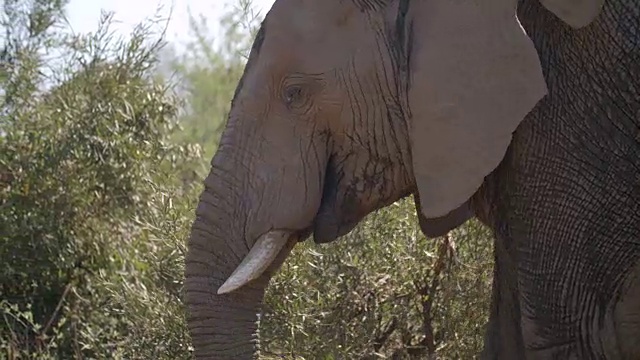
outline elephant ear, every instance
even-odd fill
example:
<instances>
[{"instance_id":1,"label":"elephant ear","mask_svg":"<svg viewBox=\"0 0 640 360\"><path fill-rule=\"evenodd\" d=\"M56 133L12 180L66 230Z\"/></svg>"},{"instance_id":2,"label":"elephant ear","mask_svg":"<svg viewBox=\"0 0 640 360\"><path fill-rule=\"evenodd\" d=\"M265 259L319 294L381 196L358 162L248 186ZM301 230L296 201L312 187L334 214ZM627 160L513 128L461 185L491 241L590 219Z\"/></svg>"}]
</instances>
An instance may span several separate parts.
<instances>
[{"instance_id":1,"label":"elephant ear","mask_svg":"<svg viewBox=\"0 0 640 360\"><path fill-rule=\"evenodd\" d=\"M422 213L426 218L441 218L463 205L479 187L485 178L501 161L511 140L512 133L527 114L547 92L536 50L516 18L516 0L473 1L469 0L430 0L411 3L409 12L413 35L410 50L410 89L408 93L413 167Z\"/></svg>"},{"instance_id":2,"label":"elephant ear","mask_svg":"<svg viewBox=\"0 0 640 360\"><path fill-rule=\"evenodd\" d=\"M444 236L450 231L461 225L468 220L474 215L469 201L462 204L462 205L443 216L434 218L427 218L424 216L421 208L419 194L414 194L414 202L416 207L419 225L422 231L425 236L434 238Z\"/></svg>"},{"instance_id":3,"label":"elephant ear","mask_svg":"<svg viewBox=\"0 0 640 360\"><path fill-rule=\"evenodd\" d=\"M541 4L563 21L572 27L578 29L588 25L600 14L605 0L540 0Z\"/></svg>"}]
</instances>

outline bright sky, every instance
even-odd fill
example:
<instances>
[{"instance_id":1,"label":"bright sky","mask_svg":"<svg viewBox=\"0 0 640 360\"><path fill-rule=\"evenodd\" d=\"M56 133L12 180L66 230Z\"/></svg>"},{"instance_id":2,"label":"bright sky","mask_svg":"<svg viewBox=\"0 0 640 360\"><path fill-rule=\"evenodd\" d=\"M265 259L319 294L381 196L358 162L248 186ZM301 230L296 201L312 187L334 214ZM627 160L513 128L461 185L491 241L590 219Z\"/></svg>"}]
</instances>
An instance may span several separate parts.
<instances>
[{"instance_id":1,"label":"bright sky","mask_svg":"<svg viewBox=\"0 0 640 360\"><path fill-rule=\"evenodd\" d=\"M143 20L154 16L159 6L161 6L160 15L165 18L172 12L166 35L169 42L179 42L189 37L188 8L197 17L201 14L206 17L213 30L217 32L217 20L221 17L226 6L232 6L239 0L131 0L71 0L67 8L67 17L74 32L81 33L95 31L100 17L101 10L114 11L114 20L118 22L112 25L112 29L123 35L128 35L136 24ZM272 6L274 0L252 0L253 9L264 16Z\"/></svg>"}]
</instances>

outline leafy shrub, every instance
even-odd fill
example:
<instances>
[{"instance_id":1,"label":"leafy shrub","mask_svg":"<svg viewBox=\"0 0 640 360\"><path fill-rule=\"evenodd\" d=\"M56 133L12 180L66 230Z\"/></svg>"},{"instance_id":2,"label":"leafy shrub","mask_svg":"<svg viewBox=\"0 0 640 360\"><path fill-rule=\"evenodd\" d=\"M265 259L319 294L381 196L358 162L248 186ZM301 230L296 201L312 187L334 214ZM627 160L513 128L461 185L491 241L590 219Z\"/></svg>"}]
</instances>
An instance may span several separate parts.
<instances>
[{"instance_id":1,"label":"leafy shrub","mask_svg":"<svg viewBox=\"0 0 640 360\"><path fill-rule=\"evenodd\" d=\"M0 259L0 349L10 358L83 358L87 357L164 358L188 357L188 338L186 334L182 307L179 301L182 275L182 250L194 201L172 204L173 198L195 198L197 193L192 185L182 186L175 177L193 168L198 148L178 146L168 141L175 127L174 120L180 102L168 92L167 87L150 76L162 43L154 39L149 26L139 26L129 41L114 41L109 31L110 16L105 16L98 32L89 36L70 37L55 31L61 16L61 3L37 2L29 7L19 1L5 7L5 25L10 36L5 46L1 82L3 110L0 119ZM46 18L46 24L36 32L23 24L33 24L33 18ZM54 44L60 56L54 61L44 58L44 47L50 51Z\"/></svg>"},{"instance_id":2,"label":"leafy shrub","mask_svg":"<svg viewBox=\"0 0 640 360\"><path fill-rule=\"evenodd\" d=\"M261 329L267 353L307 359L328 359L425 358L432 356L448 359L461 359L472 358L481 350L484 325L487 319L488 301L490 297L492 268L491 237L477 222L471 222L440 239L425 239L418 228L413 199L405 199L371 215L351 233L332 244L319 246L308 244L298 246L268 288L267 309Z\"/></svg>"}]
</instances>

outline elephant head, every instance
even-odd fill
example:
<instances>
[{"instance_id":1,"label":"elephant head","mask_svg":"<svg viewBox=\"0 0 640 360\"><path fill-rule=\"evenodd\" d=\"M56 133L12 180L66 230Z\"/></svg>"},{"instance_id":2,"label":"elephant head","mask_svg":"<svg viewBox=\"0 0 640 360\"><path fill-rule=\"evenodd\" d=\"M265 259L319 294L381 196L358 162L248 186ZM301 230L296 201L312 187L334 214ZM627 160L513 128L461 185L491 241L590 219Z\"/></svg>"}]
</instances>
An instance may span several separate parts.
<instances>
[{"instance_id":1,"label":"elephant head","mask_svg":"<svg viewBox=\"0 0 640 360\"><path fill-rule=\"evenodd\" d=\"M189 326L198 358L234 359L253 358L258 354L258 319L267 282L295 244L313 234L315 242L330 242L351 230L364 216L405 196L415 194L423 232L436 237L472 217L466 204L485 178L501 161L518 124L547 92L536 51L516 18L516 0L496 0L489 2L439 0L276 0L256 37L245 71L236 91L227 124L200 199L186 257L186 302L189 308ZM583 26L594 16L596 5L568 7L560 0L545 0L545 4L574 26Z\"/></svg>"}]
</instances>

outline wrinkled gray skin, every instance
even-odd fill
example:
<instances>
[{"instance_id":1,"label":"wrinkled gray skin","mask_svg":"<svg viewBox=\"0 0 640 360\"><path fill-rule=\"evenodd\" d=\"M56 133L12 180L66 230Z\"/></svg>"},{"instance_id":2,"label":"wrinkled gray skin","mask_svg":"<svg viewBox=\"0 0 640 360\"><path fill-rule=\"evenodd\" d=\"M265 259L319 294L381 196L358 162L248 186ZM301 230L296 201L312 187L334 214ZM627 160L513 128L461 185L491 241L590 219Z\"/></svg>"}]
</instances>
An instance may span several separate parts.
<instances>
[{"instance_id":1,"label":"wrinkled gray skin","mask_svg":"<svg viewBox=\"0 0 640 360\"><path fill-rule=\"evenodd\" d=\"M610 0L594 23L584 29L573 30L534 1L521 0L518 13L522 25L533 40L540 57L549 92L519 126L503 161L468 203L444 221L420 218L424 232L436 236L465 221L469 209L496 233L496 263L491 314L482 358L492 359L640 359L640 3L634 0ZM252 359L258 354L258 317L268 279L287 255L285 250L265 275L228 295L216 295L216 291L235 269L259 235L276 225L296 231L302 241L313 231L317 242L330 242L347 232L368 213L415 191L407 146L407 131L403 121L402 101L394 102L398 94L379 94L393 112L381 112L374 105L354 110L354 120L363 130L355 135L339 137L339 123L324 123L308 128L299 128L290 134L269 133L269 120L262 117L269 111L250 102L251 98L269 97L253 84L268 79L250 71L260 64L259 48L268 26L258 36L243 81L239 85L226 129L199 204L186 259L186 302L189 308L189 323L197 359ZM301 171L295 174L277 164L280 159L297 153L299 149L307 149L299 164ZM364 113L374 118L382 113L393 119L377 126ZM389 33L397 32L400 21L392 21ZM388 52L403 51L403 46L389 47ZM280 139L284 146L264 139ZM295 136L295 146L285 142ZM353 84L353 79L341 78L347 84ZM401 41L404 34L393 33ZM364 91L349 96L364 96Z\"/></svg>"},{"instance_id":2,"label":"wrinkled gray skin","mask_svg":"<svg viewBox=\"0 0 640 360\"><path fill-rule=\"evenodd\" d=\"M549 90L548 94L518 128L506 157L497 170L487 178L475 201L487 207L486 221L494 230L497 238L492 310L485 345L485 358L512 359L575 359L640 359L640 13L640 2L620 0L607 2L601 15L593 25L580 31L571 31L533 2L521 0L518 14L523 26L534 41L539 53Z\"/></svg>"}]
</instances>

